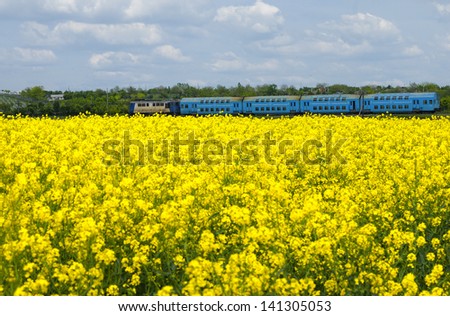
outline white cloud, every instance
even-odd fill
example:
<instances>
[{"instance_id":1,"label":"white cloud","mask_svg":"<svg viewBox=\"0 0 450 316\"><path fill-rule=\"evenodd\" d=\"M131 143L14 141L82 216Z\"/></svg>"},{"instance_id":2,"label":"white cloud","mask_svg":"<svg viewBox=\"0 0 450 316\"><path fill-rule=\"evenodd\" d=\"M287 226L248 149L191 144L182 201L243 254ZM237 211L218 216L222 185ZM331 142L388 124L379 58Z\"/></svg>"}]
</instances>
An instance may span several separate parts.
<instances>
[{"instance_id":1,"label":"white cloud","mask_svg":"<svg viewBox=\"0 0 450 316\"><path fill-rule=\"evenodd\" d=\"M450 14L450 4L444 4L438 3L434 3L435 6L439 13L444 15L446 14Z\"/></svg>"},{"instance_id":2,"label":"white cloud","mask_svg":"<svg viewBox=\"0 0 450 316\"><path fill-rule=\"evenodd\" d=\"M400 32L396 26L391 22L383 18L367 13L358 13L353 15L343 15L339 21L330 21L319 25L322 29L340 34L343 38L362 38L374 40L377 39L388 39L399 38Z\"/></svg>"},{"instance_id":3,"label":"white cloud","mask_svg":"<svg viewBox=\"0 0 450 316\"><path fill-rule=\"evenodd\" d=\"M416 45L412 45L412 46L407 47L403 50L403 54L408 57L413 57L423 55L423 53L424 53L422 49Z\"/></svg>"},{"instance_id":4,"label":"white cloud","mask_svg":"<svg viewBox=\"0 0 450 316\"><path fill-rule=\"evenodd\" d=\"M191 0L187 1L171 0L130 0L128 5L124 10L124 16L128 19L133 19L146 17L150 17L162 19L172 19L174 18L179 19L197 17L203 16L205 5L211 1L207 0Z\"/></svg>"},{"instance_id":5,"label":"white cloud","mask_svg":"<svg viewBox=\"0 0 450 316\"><path fill-rule=\"evenodd\" d=\"M77 1L75 0L43 0L45 1L40 1L42 2L42 6L45 11L55 12L62 13L74 13L78 11ZM78 1L78 5L80 4Z\"/></svg>"},{"instance_id":6,"label":"white cloud","mask_svg":"<svg viewBox=\"0 0 450 316\"><path fill-rule=\"evenodd\" d=\"M56 60L56 56L53 51L44 49L33 49L16 47L14 50L15 59L19 60L19 61L35 63L48 63L53 61Z\"/></svg>"},{"instance_id":7,"label":"white cloud","mask_svg":"<svg viewBox=\"0 0 450 316\"><path fill-rule=\"evenodd\" d=\"M162 37L162 32L159 26L155 25L141 23L119 24L98 24L82 23L73 21L69 21L58 24L52 29L45 25L35 22L24 23L23 27L25 34L29 36L35 43L52 45L83 41L89 38L99 42L113 45L136 44L140 44L149 45L154 44L160 41Z\"/></svg>"},{"instance_id":8,"label":"white cloud","mask_svg":"<svg viewBox=\"0 0 450 316\"><path fill-rule=\"evenodd\" d=\"M123 17L125 9L128 7L131 0L37 0L33 1L23 0L0 0L0 8L3 12L0 11L0 14L11 15L18 17L26 17L30 19L44 20L50 16L67 17L77 20L87 18L102 17L110 20L119 17Z\"/></svg>"},{"instance_id":9,"label":"white cloud","mask_svg":"<svg viewBox=\"0 0 450 316\"><path fill-rule=\"evenodd\" d=\"M307 51L311 54L318 53L339 56L351 56L378 52L380 56L388 54L394 54L399 52L409 56L419 54L421 50L416 46L404 47L404 45L400 31L392 22L369 13L358 13L351 15L342 15L340 19L326 22L319 24L316 30L306 30L305 33L307 37L306 42L299 45L310 47Z\"/></svg>"},{"instance_id":10,"label":"white cloud","mask_svg":"<svg viewBox=\"0 0 450 316\"><path fill-rule=\"evenodd\" d=\"M16 47L14 48L10 48L0 49L0 60L4 63L14 63L32 65L37 65L50 64L57 60L55 53L51 50L43 49L35 49Z\"/></svg>"},{"instance_id":11,"label":"white cloud","mask_svg":"<svg viewBox=\"0 0 450 316\"><path fill-rule=\"evenodd\" d=\"M268 4L262 1L257 1L253 6L230 6L219 8L213 21L225 23L232 25L238 25L244 28L248 28L257 33L269 33L277 30L284 21L284 19L279 8Z\"/></svg>"},{"instance_id":12,"label":"white cloud","mask_svg":"<svg viewBox=\"0 0 450 316\"><path fill-rule=\"evenodd\" d=\"M178 62L186 62L190 60L190 58L183 55L182 51L181 50L170 45L165 45L155 48L154 52L158 55L166 59L167 59Z\"/></svg>"},{"instance_id":13,"label":"white cloud","mask_svg":"<svg viewBox=\"0 0 450 316\"><path fill-rule=\"evenodd\" d=\"M446 36L448 37L442 39L442 44L445 49L450 51L450 35Z\"/></svg>"},{"instance_id":14,"label":"white cloud","mask_svg":"<svg viewBox=\"0 0 450 316\"><path fill-rule=\"evenodd\" d=\"M363 53L369 52L373 49L368 41L364 41L360 43L352 44L346 42L340 38L336 38L332 40L319 40L312 43L312 51L325 54L331 54L345 56L353 55Z\"/></svg>"},{"instance_id":15,"label":"white cloud","mask_svg":"<svg viewBox=\"0 0 450 316\"><path fill-rule=\"evenodd\" d=\"M222 54L215 59L212 63L208 65L213 71L221 72L236 71L257 71L264 70L266 71L278 69L279 63L277 60L271 59L258 63L253 63L239 57L233 52L227 52Z\"/></svg>"},{"instance_id":16,"label":"white cloud","mask_svg":"<svg viewBox=\"0 0 450 316\"><path fill-rule=\"evenodd\" d=\"M117 68L118 67L126 65L134 65L138 63L140 59L140 57L131 53L125 52L106 52L99 54L94 54L90 57L89 61L91 65L95 68L103 68L112 66Z\"/></svg>"}]
</instances>

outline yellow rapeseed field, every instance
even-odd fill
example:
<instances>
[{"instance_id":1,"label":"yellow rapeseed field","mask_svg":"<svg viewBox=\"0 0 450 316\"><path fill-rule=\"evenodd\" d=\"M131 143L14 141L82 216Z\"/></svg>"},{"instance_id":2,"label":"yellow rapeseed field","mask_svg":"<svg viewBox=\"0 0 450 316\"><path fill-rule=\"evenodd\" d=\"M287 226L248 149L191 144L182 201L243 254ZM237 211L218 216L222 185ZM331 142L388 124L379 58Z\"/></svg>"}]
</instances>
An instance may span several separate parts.
<instances>
[{"instance_id":1,"label":"yellow rapeseed field","mask_svg":"<svg viewBox=\"0 0 450 316\"><path fill-rule=\"evenodd\" d=\"M450 119L444 118L347 117L311 116L278 119L222 116L207 117L133 116L104 117L82 115L67 119L0 117L0 295L450 295Z\"/></svg>"}]
</instances>

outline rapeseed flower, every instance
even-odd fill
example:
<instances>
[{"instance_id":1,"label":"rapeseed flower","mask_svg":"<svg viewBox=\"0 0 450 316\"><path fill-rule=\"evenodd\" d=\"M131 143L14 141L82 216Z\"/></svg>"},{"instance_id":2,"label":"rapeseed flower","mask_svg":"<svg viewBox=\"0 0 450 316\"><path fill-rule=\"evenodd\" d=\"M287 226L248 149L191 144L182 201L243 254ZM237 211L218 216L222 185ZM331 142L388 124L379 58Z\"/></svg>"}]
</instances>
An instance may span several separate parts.
<instances>
[{"instance_id":1,"label":"rapeseed flower","mask_svg":"<svg viewBox=\"0 0 450 316\"><path fill-rule=\"evenodd\" d=\"M0 236L0 295L450 295L449 273L446 269L450 239L448 225L450 218L450 118L411 119L388 117L362 118L358 117L304 116L277 119L223 116L198 117L140 116L104 117L81 115L77 117L59 119L0 116Z\"/></svg>"}]
</instances>

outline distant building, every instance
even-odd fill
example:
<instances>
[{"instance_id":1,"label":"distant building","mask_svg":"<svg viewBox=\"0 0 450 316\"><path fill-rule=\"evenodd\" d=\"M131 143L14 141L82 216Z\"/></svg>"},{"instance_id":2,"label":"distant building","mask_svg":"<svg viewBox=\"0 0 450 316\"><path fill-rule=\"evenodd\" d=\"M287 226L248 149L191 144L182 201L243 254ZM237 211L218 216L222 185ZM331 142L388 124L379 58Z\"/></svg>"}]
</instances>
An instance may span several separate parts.
<instances>
[{"instance_id":1,"label":"distant building","mask_svg":"<svg viewBox=\"0 0 450 316\"><path fill-rule=\"evenodd\" d=\"M52 101L60 101L64 100L64 94L51 94L49 100Z\"/></svg>"}]
</instances>

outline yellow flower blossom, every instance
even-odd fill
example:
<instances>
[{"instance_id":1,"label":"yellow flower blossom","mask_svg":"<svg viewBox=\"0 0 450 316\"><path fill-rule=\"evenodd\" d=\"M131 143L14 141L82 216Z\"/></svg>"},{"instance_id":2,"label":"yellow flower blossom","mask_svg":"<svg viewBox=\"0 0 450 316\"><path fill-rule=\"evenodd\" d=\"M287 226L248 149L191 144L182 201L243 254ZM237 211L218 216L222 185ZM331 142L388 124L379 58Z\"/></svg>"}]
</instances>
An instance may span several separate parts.
<instances>
[{"instance_id":1,"label":"yellow flower blossom","mask_svg":"<svg viewBox=\"0 0 450 316\"><path fill-rule=\"evenodd\" d=\"M450 170L448 164L450 153L450 119L433 117L420 119L395 117L320 116L310 115L272 119L225 115L205 117L139 116L105 116L85 115L59 119L0 116L0 267L0 295L219 295L450 295L449 272L445 269L450 243L448 220L450 213Z\"/></svg>"}]
</instances>

